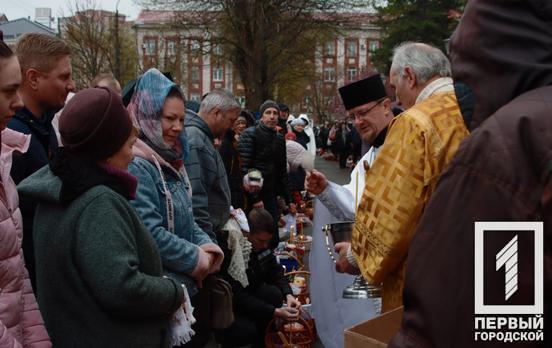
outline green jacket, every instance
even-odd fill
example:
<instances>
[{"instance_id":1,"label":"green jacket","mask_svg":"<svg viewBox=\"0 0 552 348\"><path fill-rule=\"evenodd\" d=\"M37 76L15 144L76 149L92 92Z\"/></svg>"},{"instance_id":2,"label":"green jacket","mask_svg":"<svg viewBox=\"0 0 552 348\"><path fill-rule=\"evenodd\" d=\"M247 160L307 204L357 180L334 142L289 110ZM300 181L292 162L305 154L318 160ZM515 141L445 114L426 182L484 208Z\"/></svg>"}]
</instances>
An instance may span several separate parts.
<instances>
[{"instance_id":1,"label":"green jacket","mask_svg":"<svg viewBox=\"0 0 552 348\"><path fill-rule=\"evenodd\" d=\"M177 282L163 277L160 257L152 237L126 199L106 186L95 186L67 205L60 204L61 180L46 166L22 182L18 187L20 195L38 202L34 223L34 238L36 257L38 303L54 347L169 347L168 329L170 317L183 301L183 290Z\"/></svg>"}]
</instances>

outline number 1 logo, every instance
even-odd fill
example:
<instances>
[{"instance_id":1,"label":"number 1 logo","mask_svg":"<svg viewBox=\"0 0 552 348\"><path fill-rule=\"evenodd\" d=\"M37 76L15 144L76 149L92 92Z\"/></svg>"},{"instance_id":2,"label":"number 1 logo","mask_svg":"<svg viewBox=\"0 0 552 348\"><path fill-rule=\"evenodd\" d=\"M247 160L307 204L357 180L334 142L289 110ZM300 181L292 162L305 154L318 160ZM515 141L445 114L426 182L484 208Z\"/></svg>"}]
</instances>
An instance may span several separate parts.
<instances>
[{"instance_id":1,"label":"number 1 logo","mask_svg":"<svg viewBox=\"0 0 552 348\"><path fill-rule=\"evenodd\" d=\"M517 291L518 287L518 270L517 266L518 262L518 246L517 235L499 252L496 256L496 271L504 267L505 271L505 300L507 300Z\"/></svg>"}]
</instances>

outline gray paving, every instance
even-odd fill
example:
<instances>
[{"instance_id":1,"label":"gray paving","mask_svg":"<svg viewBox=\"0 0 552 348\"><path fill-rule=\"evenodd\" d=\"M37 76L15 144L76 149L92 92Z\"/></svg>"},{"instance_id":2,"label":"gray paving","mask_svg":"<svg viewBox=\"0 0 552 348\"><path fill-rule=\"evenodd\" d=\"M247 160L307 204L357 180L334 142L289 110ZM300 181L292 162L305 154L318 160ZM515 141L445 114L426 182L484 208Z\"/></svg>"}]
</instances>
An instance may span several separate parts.
<instances>
[{"instance_id":1,"label":"gray paving","mask_svg":"<svg viewBox=\"0 0 552 348\"><path fill-rule=\"evenodd\" d=\"M325 174L328 180L332 181L340 185L348 184L350 180L350 168L343 169L339 168L339 163L336 161L329 161L317 156L315 160L315 168L319 171Z\"/></svg>"}]
</instances>

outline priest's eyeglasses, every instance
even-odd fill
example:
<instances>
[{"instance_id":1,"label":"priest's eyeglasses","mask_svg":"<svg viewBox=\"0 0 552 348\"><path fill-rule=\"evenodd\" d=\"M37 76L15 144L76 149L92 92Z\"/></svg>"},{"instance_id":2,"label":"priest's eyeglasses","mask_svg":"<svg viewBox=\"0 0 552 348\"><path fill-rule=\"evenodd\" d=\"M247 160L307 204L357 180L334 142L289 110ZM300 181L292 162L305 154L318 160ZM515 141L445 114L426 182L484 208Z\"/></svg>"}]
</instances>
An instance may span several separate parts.
<instances>
[{"instance_id":1,"label":"priest's eyeglasses","mask_svg":"<svg viewBox=\"0 0 552 348\"><path fill-rule=\"evenodd\" d=\"M355 113L349 113L349 116L354 118L356 120L364 118L377 106L386 99L385 97L380 99L375 103L375 104L367 109L359 111Z\"/></svg>"}]
</instances>

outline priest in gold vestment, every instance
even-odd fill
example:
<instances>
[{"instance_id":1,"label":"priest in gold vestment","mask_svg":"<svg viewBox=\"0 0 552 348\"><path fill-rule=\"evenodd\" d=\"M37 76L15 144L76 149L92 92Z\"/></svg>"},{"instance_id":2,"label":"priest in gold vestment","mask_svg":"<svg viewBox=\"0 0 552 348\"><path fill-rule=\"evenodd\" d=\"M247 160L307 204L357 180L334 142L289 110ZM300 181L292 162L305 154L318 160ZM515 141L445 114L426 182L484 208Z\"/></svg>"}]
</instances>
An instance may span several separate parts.
<instances>
[{"instance_id":1,"label":"priest in gold vestment","mask_svg":"<svg viewBox=\"0 0 552 348\"><path fill-rule=\"evenodd\" d=\"M390 74L391 85L395 90L398 103L408 109L392 121L383 147L365 177L365 188L357 213L352 242L336 246L340 253L337 267L338 271L353 273L360 271L369 284L383 284L382 301L382 313L402 305L402 293L408 248L417 224L442 172L451 160L461 142L468 134L453 90L449 61L441 51L431 46L419 43L403 43L395 49Z\"/></svg>"}]
</instances>

